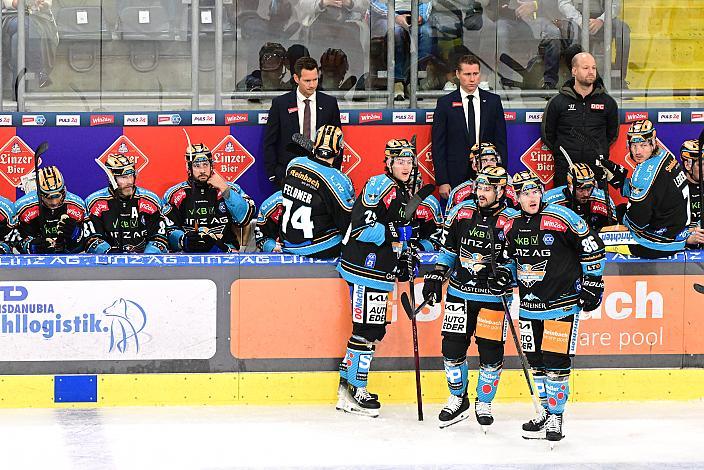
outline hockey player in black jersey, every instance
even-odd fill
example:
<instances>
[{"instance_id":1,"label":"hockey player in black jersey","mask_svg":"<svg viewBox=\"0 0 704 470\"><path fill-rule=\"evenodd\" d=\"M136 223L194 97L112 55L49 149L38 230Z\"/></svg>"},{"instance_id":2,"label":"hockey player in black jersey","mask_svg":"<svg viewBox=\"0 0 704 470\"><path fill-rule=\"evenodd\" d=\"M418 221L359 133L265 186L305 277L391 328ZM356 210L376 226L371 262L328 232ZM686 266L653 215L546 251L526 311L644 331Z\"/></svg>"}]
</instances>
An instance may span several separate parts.
<instances>
[{"instance_id":1,"label":"hockey player in black jersey","mask_svg":"<svg viewBox=\"0 0 704 470\"><path fill-rule=\"evenodd\" d=\"M689 190L689 202L691 214L691 218L689 226L690 234L687 240L687 246L693 248L700 247L704 242L704 231L701 227L701 209L700 186L699 178L700 172L701 157L698 140L687 140L682 145L680 153L682 163L687 179Z\"/></svg>"},{"instance_id":2,"label":"hockey player in black jersey","mask_svg":"<svg viewBox=\"0 0 704 470\"><path fill-rule=\"evenodd\" d=\"M255 213L255 203L237 184L227 181L213 169L213 160L211 150L202 143L189 144L185 156L188 179L168 189L163 197L163 208L171 250L192 253L206 253L235 252L240 249L240 240L236 237L235 229L246 227L251 221Z\"/></svg>"},{"instance_id":3,"label":"hockey player in black jersey","mask_svg":"<svg viewBox=\"0 0 704 470\"><path fill-rule=\"evenodd\" d=\"M668 256L684 249L686 241L690 234L688 226L690 222L689 197L689 189L686 176L675 157L657 144L655 129L649 119L632 123L627 133L628 146L631 157L637 164L632 176L628 178L628 173L625 168L608 160L598 161L606 170L607 179L615 187L620 188L622 195L628 198L628 206L622 221L638 244L629 245L631 254L644 258L659 258Z\"/></svg>"},{"instance_id":4,"label":"hockey player in black jersey","mask_svg":"<svg viewBox=\"0 0 704 470\"><path fill-rule=\"evenodd\" d=\"M340 386L338 392L338 408L349 412L376 417L379 413L380 404L377 396L369 393L367 389L367 379L376 344L385 337L387 322L387 302L396 280L409 281L409 265L418 265L419 261L417 253L408 243L412 236L412 227L406 224L404 211L409 199L408 183L414 168L416 156L412 144L404 138L387 142L385 153L385 173L371 177L365 185L352 210L351 223L337 270L350 286L352 306L352 334L347 344L347 352L340 365Z\"/></svg>"},{"instance_id":5,"label":"hockey player in black jersey","mask_svg":"<svg viewBox=\"0 0 704 470\"><path fill-rule=\"evenodd\" d=\"M99 165L104 169L110 182L110 186L91 195L86 200L88 218L84 225L84 234L86 238L86 252L91 253L168 253L168 242L166 234L166 224L161 213L161 201L155 194L136 185L137 174L134 163L124 154L111 154L104 164L98 160Z\"/></svg>"},{"instance_id":6,"label":"hockey player in black jersey","mask_svg":"<svg viewBox=\"0 0 704 470\"><path fill-rule=\"evenodd\" d=\"M550 204L558 204L569 208L578 214L593 230L598 232L602 228L616 223L616 210L613 202L610 197L608 210L605 192L597 187L595 176L591 168L586 163L575 163L569 170L567 177L567 185L554 188L546 192L543 196L544 202Z\"/></svg>"},{"instance_id":7,"label":"hockey player in black jersey","mask_svg":"<svg viewBox=\"0 0 704 470\"><path fill-rule=\"evenodd\" d=\"M283 208L280 222L280 238L283 251L315 258L334 258L340 255L342 239L349 225L351 212L354 202L354 190L350 179L343 173L334 167L334 162L341 157L344 147L342 129L332 125L326 125L317 130L312 157L301 156L294 158L288 165L282 182L281 201Z\"/></svg>"},{"instance_id":8,"label":"hockey player in black jersey","mask_svg":"<svg viewBox=\"0 0 704 470\"><path fill-rule=\"evenodd\" d=\"M485 426L492 424L491 403L496 393L503 365L506 327L501 297L505 290L494 291L488 285L488 278L493 276L491 269L491 259L493 252L498 254L496 275L504 277L510 283L512 272L505 266L503 225L517 213L506 206L504 192L508 179L505 168L488 166L480 170L476 178L476 197L461 202L452 208L445 223L441 241L443 245L435 269L424 276L423 296L432 304L441 299L443 282L448 272L451 272L444 308L442 349L444 364L450 396L439 416L441 429L469 417L467 350L474 335L479 350L480 364L476 388L475 415L480 425ZM493 237L488 236L489 229L495 232ZM491 246L493 238L495 247Z\"/></svg>"},{"instance_id":9,"label":"hockey player in black jersey","mask_svg":"<svg viewBox=\"0 0 704 470\"><path fill-rule=\"evenodd\" d=\"M528 170L514 175L513 182L521 208L520 213L508 220L504 226L506 242L506 256L510 259L519 290L520 301L519 318L522 345L531 366L536 387L543 404L541 414L523 425L524 438L546 438L550 441L562 440L563 413L569 394L569 379L572 357L576 351L580 310L591 311L600 305L603 293L604 244L595 232L575 213L566 207L542 202L543 188L537 176ZM508 288L510 284L505 278L497 277L489 280L489 285L495 289Z\"/></svg>"}]
</instances>

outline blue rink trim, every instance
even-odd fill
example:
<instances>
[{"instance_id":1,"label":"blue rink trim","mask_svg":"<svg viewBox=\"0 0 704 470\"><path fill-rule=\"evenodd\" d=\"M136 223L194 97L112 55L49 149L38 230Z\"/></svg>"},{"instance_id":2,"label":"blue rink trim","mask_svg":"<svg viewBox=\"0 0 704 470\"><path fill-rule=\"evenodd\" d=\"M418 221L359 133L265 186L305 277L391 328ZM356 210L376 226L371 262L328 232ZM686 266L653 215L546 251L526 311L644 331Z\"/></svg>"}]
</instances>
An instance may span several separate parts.
<instances>
[{"instance_id":1,"label":"blue rink trim","mask_svg":"<svg viewBox=\"0 0 704 470\"><path fill-rule=\"evenodd\" d=\"M54 377L54 403L81 403L90 402L97 403L97 375L58 375Z\"/></svg>"},{"instance_id":2,"label":"blue rink trim","mask_svg":"<svg viewBox=\"0 0 704 470\"><path fill-rule=\"evenodd\" d=\"M321 264L335 266L338 259L319 260L298 255L275 253L226 253L221 254L144 254L116 255L94 254L60 255L0 255L0 268L65 268L88 267L124 267L135 266L152 267L175 266L223 266L227 265L244 266ZM607 253L607 262L628 263L665 263L704 262L704 250L693 250L678 253L669 257L655 260L649 260L613 253ZM421 262L425 265L434 265L440 256L438 252L421 253Z\"/></svg>"}]
</instances>

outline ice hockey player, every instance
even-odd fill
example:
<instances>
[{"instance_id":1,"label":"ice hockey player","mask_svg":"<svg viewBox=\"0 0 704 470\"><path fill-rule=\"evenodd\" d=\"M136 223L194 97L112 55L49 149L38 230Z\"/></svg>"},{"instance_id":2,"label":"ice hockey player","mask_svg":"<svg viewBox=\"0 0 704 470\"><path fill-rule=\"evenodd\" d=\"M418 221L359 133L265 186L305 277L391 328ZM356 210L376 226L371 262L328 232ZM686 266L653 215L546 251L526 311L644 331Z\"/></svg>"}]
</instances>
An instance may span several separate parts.
<instances>
[{"instance_id":1,"label":"ice hockey player","mask_svg":"<svg viewBox=\"0 0 704 470\"><path fill-rule=\"evenodd\" d=\"M435 196L431 194L423 200L416 210L412 223L416 239L411 242L418 251L435 251L439 250L439 240L443 230L444 218L442 208L439 202ZM415 192L423 186L423 180L418 170L414 168L417 173L415 188Z\"/></svg>"},{"instance_id":2,"label":"ice hockey player","mask_svg":"<svg viewBox=\"0 0 704 470\"><path fill-rule=\"evenodd\" d=\"M341 251L343 238L349 226L352 208L354 203L354 190L351 180L343 173L334 167L335 161L341 159L344 146L342 130L335 125L323 125L316 133L312 157L302 156L296 157L289 162L282 182L281 203L283 207L279 227L279 238L284 252L320 259L339 257ZM268 204L269 214L272 205Z\"/></svg>"},{"instance_id":3,"label":"ice hockey player","mask_svg":"<svg viewBox=\"0 0 704 470\"><path fill-rule=\"evenodd\" d=\"M260 206L256 223L255 232L255 240L258 249L263 252L271 252L278 253L282 252L282 246L280 236L280 232L281 216L284 210L282 199L281 191L279 190L266 199Z\"/></svg>"},{"instance_id":4,"label":"ice hockey player","mask_svg":"<svg viewBox=\"0 0 704 470\"><path fill-rule=\"evenodd\" d=\"M85 202L76 195L67 191L63 177L57 167L53 166L39 168L38 177L38 186L39 200L37 196L37 191L30 192L16 201L15 210L19 240L17 245L19 253L32 254L43 254L76 253L84 251L84 221L86 214Z\"/></svg>"},{"instance_id":5,"label":"ice hockey player","mask_svg":"<svg viewBox=\"0 0 704 470\"><path fill-rule=\"evenodd\" d=\"M524 438L545 438L550 441L562 440L563 413L569 394L569 377L571 369L571 357L576 353L579 310L592 311L600 305L604 286L602 278L605 260L604 244L595 232L576 214L566 207L542 202L543 188L537 176L530 171L521 171L513 177L513 183L521 208L520 213L508 220L504 226L506 242L506 253L518 284L520 301L519 318L522 345L532 369L537 391L543 404L540 414L522 426ZM491 288L499 290L510 286L506 278L498 276L488 281Z\"/></svg>"},{"instance_id":6,"label":"ice hockey player","mask_svg":"<svg viewBox=\"0 0 704 470\"><path fill-rule=\"evenodd\" d=\"M255 205L252 199L236 184L227 181L213 169L213 160L211 150L202 143L189 144L184 155L188 179L172 187L165 192L163 200L163 211L167 227L167 233L170 247L174 251L181 251L189 253L211 253L234 252L240 250L240 240L236 237L235 229L248 226L255 214Z\"/></svg>"},{"instance_id":7,"label":"ice hockey player","mask_svg":"<svg viewBox=\"0 0 704 470\"><path fill-rule=\"evenodd\" d=\"M479 171L475 181L476 199L469 199L454 206L445 223L442 240L443 246L435 268L424 276L423 296L432 304L441 299L444 278L451 272L444 308L442 332L442 353L450 396L446 405L439 414L440 427L444 428L469 417L467 351L473 335L478 346L480 361L475 403L475 415L479 425L486 426L493 424L491 404L497 390L503 365L506 327L504 310L500 296L505 294L504 288L496 292L488 287L488 278L493 277L491 258L496 255L496 276L503 276L510 285L511 271L505 266L503 225L517 213L506 206L504 192L508 179L505 169L499 166L486 166ZM494 237L489 237L489 230L494 231Z\"/></svg>"},{"instance_id":8,"label":"ice hockey player","mask_svg":"<svg viewBox=\"0 0 704 470\"><path fill-rule=\"evenodd\" d=\"M86 199L88 218L85 223L86 251L90 253L165 253L169 250L166 232L166 225L161 213L161 201L155 194L136 185L137 174L134 163L124 154L110 154L105 163L98 162L108 175L109 187L94 193Z\"/></svg>"},{"instance_id":9,"label":"ice hockey player","mask_svg":"<svg viewBox=\"0 0 704 470\"><path fill-rule=\"evenodd\" d=\"M469 159L470 170L467 175L476 175L482 169L486 167L491 167L502 166L502 157L498 153L495 147L492 143L473 144L470 152ZM453 207L461 202L470 198L474 192L474 180L470 177L468 180L453 188L449 196L445 211L446 217ZM508 207L515 208L517 203L515 195L511 186L505 186L504 198L509 198L506 202Z\"/></svg>"},{"instance_id":10,"label":"ice hockey player","mask_svg":"<svg viewBox=\"0 0 704 470\"><path fill-rule=\"evenodd\" d=\"M414 169L416 155L410 142L404 139L394 139L387 143L385 151L385 173L371 177L365 185L352 210L350 230L337 269L350 288L352 307L352 334L348 341L346 354L340 365L340 383L337 408L349 412L375 417L379 414L380 404L377 396L367 391L367 379L376 344L385 337L387 322L387 302L396 280L408 281L411 274L409 266L418 266L418 253L408 243L412 236L412 228L404 222L404 211L409 199L408 184Z\"/></svg>"},{"instance_id":11,"label":"ice hockey player","mask_svg":"<svg viewBox=\"0 0 704 470\"><path fill-rule=\"evenodd\" d=\"M548 204L558 204L569 208L578 214L582 219L586 221L590 228L597 232L603 227L612 225L616 223L616 212L614 202L609 198L610 207L607 212L606 197L603 190L597 187L595 176L591 168L586 163L575 163L569 170L567 177L567 185L557 187L545 192L542 200Z\"/></svg>"},{"instance_id":12,"label":"ice hockey player","mask_svg":"<svg viewBox=\"0 0 704 470\"><path fill-rule=\"evenodd\" d=\"M13 254L13 246L16 242L17 232L15 227L16 223L14 204L9 200L1 196L0 197L0 255L9 254Z\"/></svg>"},{"instance_id":13,"label":"ice hockey player","mask_svg":"<svg viewBox=\"0 0 704 470\"><path fill-rule=\"evenodd\" d=\"M701 210L700 187L699 183L700 165L701 160L698 140L687 140L682 145L680 153L682 164L687 178L689 190L689 199L691 218L689 226L690 234L687 240L687 246L694 248L704 243L704 231L701 227Z\"/></svg>"},{"instance_id":14,"label":"ice hockey player","mask_svg":"<svg viewBox=\"0 0 704 470\"><path fill-rule=\"evenodd\" d=\"M628 179L628 171L623 167L609 160L597 161L597 164L604 167L610 184L620 189L622 195L628 198L628 206L622 221L638 244L629 245L630 254L643 258L652 259L666 257L684 249L686 240L689 236L689 200L687 178L676 158L657 144L655 129L650 120L640 120L632 123L627 132L628 148L632 159L637 164L632 177Z\"/></svg>"}]
</instances>

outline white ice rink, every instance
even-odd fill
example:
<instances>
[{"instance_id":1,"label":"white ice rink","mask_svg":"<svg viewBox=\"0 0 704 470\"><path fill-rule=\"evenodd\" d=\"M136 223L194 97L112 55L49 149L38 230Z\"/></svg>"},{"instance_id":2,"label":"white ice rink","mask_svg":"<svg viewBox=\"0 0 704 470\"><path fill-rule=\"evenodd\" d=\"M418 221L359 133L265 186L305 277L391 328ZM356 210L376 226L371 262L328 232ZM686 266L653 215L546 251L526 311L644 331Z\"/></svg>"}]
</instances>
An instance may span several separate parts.
<instances>
[{"instance_id":1,"label":"white ice rink","mask_svg":"<svg viewBox=\"0 0 704 470\"><path fill-rule=\"evenodd\" d=\"M531 403L494 404L496 422L485 436L472 418L445 430L437 429L437 414L442 405L425 405L426 421L417 422L415 406L382 406L382 417L372 419L336 412L332 406L113 408L33 410L0 410L0 468L4 470L27 469L225 469L241 467L296 468L462 468L472 466L494 469L505 468L704 468L704 401L680 403L663 402L598 404L569 404L565 419L566 438L552 452L545 441L524 441L519 434L520 425L531 413Z\"/></svg>"}]
</instances>

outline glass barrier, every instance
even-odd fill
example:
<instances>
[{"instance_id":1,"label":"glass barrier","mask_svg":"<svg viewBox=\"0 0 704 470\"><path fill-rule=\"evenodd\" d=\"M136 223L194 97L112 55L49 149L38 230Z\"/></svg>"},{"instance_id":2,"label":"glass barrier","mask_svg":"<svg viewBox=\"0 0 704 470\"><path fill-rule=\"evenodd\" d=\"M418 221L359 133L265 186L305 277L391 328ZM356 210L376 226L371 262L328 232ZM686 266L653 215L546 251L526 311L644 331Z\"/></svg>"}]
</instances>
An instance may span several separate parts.
<instances>
[{"instance_id":1,"label":"glass barrier","mask_svg":"<svg viewBox=\"0 0 704 470\"><path fill-rule=\"evenodd\" d=\"M704 13L704 0L534 0L2 0L2 102L4 110L187 109L210 108L268 108L271 98L295 86L293 65L298 57L310 56L320 63L320 88L337 96L341 107L434 107L436 98L458 87L454 69L458 58L470 52L480 59L482 72L481 87L500 93L507 107L541 107L571 75L570 58L580 50L592 51L605 84L620 105L701 106L704 77L698 65L704 57L699 44ZM393 15L387 13L393 3Z\"/></svg>"}]
</instances>

